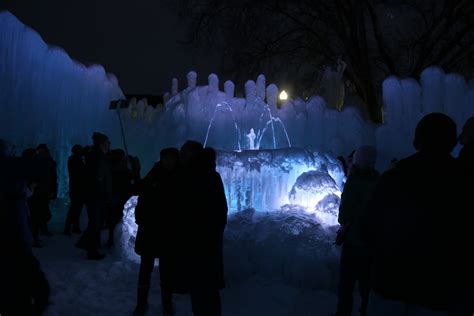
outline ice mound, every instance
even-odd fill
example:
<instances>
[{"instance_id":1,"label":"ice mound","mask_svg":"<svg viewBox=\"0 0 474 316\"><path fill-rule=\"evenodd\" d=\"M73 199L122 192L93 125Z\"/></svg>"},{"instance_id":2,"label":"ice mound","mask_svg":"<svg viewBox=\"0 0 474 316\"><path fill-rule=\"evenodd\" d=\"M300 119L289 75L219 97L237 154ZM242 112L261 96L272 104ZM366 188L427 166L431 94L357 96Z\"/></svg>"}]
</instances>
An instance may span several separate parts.
<instances>
[{"instance_id":1,"label":"ice mound","mask_svg":"<svg viewBox=\"0 0 474 316\"><path fill-rule=\"evenodd\" d=\"M333 227L327 228L320 224L315 214L310 214L297 207L290 208L283 211L265 213L246 210L230 215L226 230L224 246L226 278L231 282L251 277L257 275L265 278L278 279L299 288L328 289L334 290L336 285L338 272L339 249L333 243L335 232Z\"/></svg>"},{"instance_id":2,"label":"ice mound","mask_svg":"<svg viewBox=\"0 0 474 316\"><path fill-rule=\"evenodd\" d=\"M302 206L308 209L315 209L316 205L328 195L340 195L340 192L334 179L327 173L313 170L313 171L304 172L298 177L289 194L290 203Z\"/></svg>"},{"instance_id":3,"label":"ice mound","mask_svg":"<svg viewBox=\"0 0 474 316\"><path fill-rule=\"evenodd\" d=\"M323 226L316 214L307 213L302 207L294 206L285 206L282 210L274 212L260 212L250 209L229 215L224 244L225 266L225 272L228 282L238 282L257 275L266 278L283 281L287 284L301 288L322 289L334 290L337 282L338 271L339 249L334 245L335 227ZM138 264L139 258L134 251L134 245L137 226L134 221L134 206L136 202L136 196L127 203L121 232L116 235L122 248L122 257Z\"/></svg>"}]
</instances>

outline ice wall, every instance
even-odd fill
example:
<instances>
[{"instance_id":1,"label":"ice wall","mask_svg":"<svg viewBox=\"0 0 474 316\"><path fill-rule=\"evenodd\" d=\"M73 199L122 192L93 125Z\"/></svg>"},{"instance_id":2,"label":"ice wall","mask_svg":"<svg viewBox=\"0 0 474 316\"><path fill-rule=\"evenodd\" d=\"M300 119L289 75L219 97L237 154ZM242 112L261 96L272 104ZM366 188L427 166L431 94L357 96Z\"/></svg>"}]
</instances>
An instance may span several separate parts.
<instances>
[{"instance_id":1,"label":"ice wall","mask_svg":"<svg viewBox=\"0 0 474 316\"><path fill-rule=\"evenodd\" d=\"M68 155L73 144L90 144L92 131L101 131L109 135L114 144L120 144L117 118L108 109L109 101L123 96L116 78L97 65L87 67L73 60L62 49L48 46L36 32L22 24L17 18L7 11L1 11L0 16L0 137L9 140L18 146L18 151L42 143L48 143L57 162L60 175L60 193L64 195L67 185L66 168Z\"/></svg>"},{"instance_id":2,"label":"ice wall","mask_svg":"<svg viewBox=\"0 0 474 316\"><path fill-rule=\"evenodd\" d=\"M198 140L206 145L225 150L276 149L294 147L311 149L336 155L346 155L359 146L366 144L375 144L374 125L364 120L357 109L348 106L341 112L327 108L325 101L320 97L312 97L307 101L297 98L277 107L278 89L273 83L267 86L263 75L259 76L256 82L249 80L245 85L245 98L234 97L235 85L229 80L223 84L224 91L219 91L220 81L216 74L211 74L206 80L208 84L204 86L196 86L197 74L191 71L187 76L188 80L183 90L177 91L178 83L176 79L172 79L172 92L168 94L165 106L155 108L146 106L144 102L138 102L124 113L124 125L130 152L140 154L144 169L148 169L157 158L161 149L168 146L179 146L189 139Z\"/></svg>"},{"instance_id":3,"label":"ice wall","mask_svg":"<svg viewBox=\"0 0 474 316\"><path fill-rule=\"evenodd\" d=\"M474 82L467 83L463 77L457 74L445 74L443 70L438 67L429 67L422 72L420 83L412 79L400 79L396 77L388 77L383 84L383 94L385 123L377 128L375 134L380 155L380 162L379 166L382 170L387 167L389 160L393 158L402 158L414 152L412 142L416 124L424 115L434 112L442 112L452 117L456 123L460 132L467 118L474 115Z\"/></svg>"},{"instance_id":4,"label":"ice wall","mask_svg":"<svg viewBox=\"0 0 474 316\"><path fill-rule=\"evenodd\" d=\"M385 118L384 124L377 126L364 120L357 109L347 105L340 111L328 108L324 99L318 96L303 100L296 97L277 107L278 86L267 83L263 75L246 83L244 97L235 97L235 91L239 89L229 80L224 82L215 74L208 75L205 86L198 86L198 73L188 72L184 84L173 78L171 92L166 94L164 107L151 107L139 99L128 109L121 111L129 152L140 157L144 174L158 158L160 149L170 146L181 146L186 139L194 139L221 150L238 151L296 147L339 155L346 155L361 145L376 145L379 151L379 169L384 170L392 157L401 158L413 152L412 141L415 124L424 114L434 111L441 111L453 116L460 128L469 115L474 115L474 84L455 74L446 74L438 67L430 67L422 73L420 83L412 79L387 78L382 86ZM123 97L115 77L106 73L101 66L86 67L72 60L63 50L47 46L37 33L26 27L8 12L0 12L0 102L3 113L0 118L0 136L9 139L22 148L44 142L49 144L59 164L62 193L67 182L66 161L71 146L76 143L89 144L92 131L97 130L111 135L113 147L121 147L122 143L118 128L117 113L108 110L109 101Z\"/></svg>"}]
</instances>

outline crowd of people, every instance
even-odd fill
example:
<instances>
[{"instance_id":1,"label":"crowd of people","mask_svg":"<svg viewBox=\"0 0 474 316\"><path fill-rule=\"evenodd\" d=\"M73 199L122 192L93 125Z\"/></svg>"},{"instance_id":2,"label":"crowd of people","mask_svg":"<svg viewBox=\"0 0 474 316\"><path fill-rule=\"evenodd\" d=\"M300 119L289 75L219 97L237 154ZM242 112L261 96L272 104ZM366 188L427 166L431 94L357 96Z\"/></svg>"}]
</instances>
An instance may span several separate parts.
<instances>
[{"instance_id":1,"label":"crowd of people","mask_svg":"<svg viewBox=\"0 0 474 316\"><path fill-rule=\"evenodd\" d=\"M347 165L348 177L342 194L338 220L341 225L335 242L342 246L338 300L336 316L351 316L353 308L353 291L357 283L361 302L359 311L360 315L378 316L383 315L474 315L474 263L472 254L474 239L472 227L474 212L472 197L474 190L474 116L467 120L458 138L456 124L450 117L439 113L433 113L425 116L417 125L413 144L417 152L413 155L402 160L392 159L390 169L381 175L375 169L377 149L366 145L353 152ZM463 146L457 158L452 157L451 153L458 142Z\"/></svg>"},{"instance_id":2,"label":"crowd of people","mask_svg":"<svg viewBox=\"0 0 474 316\"><path fill-rule=\"evenodd\" d=\"M459 136L455 122L445 114L433 113L424 117L417 125L413 144L417 152L410 157L392 160L390 169L381 175L376 170L377 149L370 146L362 146L350 154L347 161L338 156L347 175L339 211L340 228L335 243L342 246L336 316L348 316L353 314L353 292L357 283L361 302L359 315L443 315L456 316L473 315L474 291L474 262L471 254L474 242L471 226L474 212L471 197L474 186L474 116L468 120ZM148 309L148 296L155 259L160 258L159 268L163 315L174 315L173 294L190 294L193 313L197 316L221 316L220 289L224 288L223 235L227 220L227 204L222 181L216 170L216 152L195 141L188 141L180 148L166 148L161 151L159 160L144 178L140 178L140 160L119 149L112 149L107 135L94 132L92 146L74 145L68 161L70 204L64 226L64 235L80 234L76 247L86 250L86 259L101 260L105 258L102 248L101 231L108 230L107 247L113 247L115 227L122 220L124 205L132 195L138 195L135 215L138 228L134 250L141 258L137 287L137 300L134 315L144 315ZM0 247L9 259L0 261L0 315L39 315L48 307L49 285L38 261L33 254L32 247L43 247L40 235L49 236L48 222L51 218L50 202L57 197L56 164L45 144L24 151L20 158L16 156L15 147L7 141L0 140ZM87 212L87 227L82 231L80 223L81 211L85 208ZM458 142L463 146L458 157L454 158L451 153Z\"/></svg>"},{"instance_id":3,"label":"crowd of people","mask_svg":"<svg viewBox=\"0 0 474 316\"><path fill-rule=\"evenodd\" d=\"M136 239L136 251L141 257L137 291L137 305L133 315L144 315L148 308L148 295L155 258L160 258L160 283L162 290L163 311L165 315L174 315L172 293L190 294L194 315L210 316L221 314L219 289L224 288L223 253L223 234L227 219L227 203L221 178L216 171L216 152L211 148L204 148L199 142L187 141L180 150L173 148L162 149L160 159L144 179L140 179L140 164L138 158L127 154L121 149L111 149L111 142L105 134L93 133L93 146L74 145L68 161L70 205L65 220L63 235L81 234L75 246L86 251L86 258L90 260L101 260L106 257L102 250L101 230L108 230L107 248L114 246L114 232L117 225L122 220L124 205L133 194L139 196L136 208L136 221L138 228ZM0 219L0 241L2 250L9 254L10 260L0 260L0 315L39 315L48 307L49 285L38 261L33 254L32 247L43 247L39 235L52 236L47 225L52 216L49 205L51 200L57 197L56 163L52 158L46 145L42 144L35 149L26 149L21 157L16 156L15 145L0 139L1 208ZM85 208L87 212L87 226L83 232L80 226L81 212Z\"/></svg>"}]
</instances>

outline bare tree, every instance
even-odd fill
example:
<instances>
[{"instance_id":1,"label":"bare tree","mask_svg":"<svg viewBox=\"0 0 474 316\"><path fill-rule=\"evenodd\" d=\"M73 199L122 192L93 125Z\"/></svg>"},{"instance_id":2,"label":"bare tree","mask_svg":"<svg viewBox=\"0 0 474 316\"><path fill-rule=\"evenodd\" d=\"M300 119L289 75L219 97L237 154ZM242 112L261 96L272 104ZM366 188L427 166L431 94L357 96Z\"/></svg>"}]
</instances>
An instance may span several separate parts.
<instances>
[{"instance_id":1,"label":"bare tree","mask_svg":"<svg viewBox=\"0 0 474 316\"><path fill-rule=\"evenodd\" d=\"M325 66L336 64L337 60L342 59L347 65L344 75L364 103L372 120L376 122L381 122L380 99L381 81L389 75L410 76L418 78L422 70L429 65L439 65L447 71L457 71L471 77L474 67L474 1L470 0L177 0L172 3L180 13L183 20L188 22L189 39L188 44L195 48L217 51L222 58L220 62L223 72L241 79L263 73L277 81L292 79L297 93L313 93L316 88L315 84Z\"/></svg>"}]
</instances>

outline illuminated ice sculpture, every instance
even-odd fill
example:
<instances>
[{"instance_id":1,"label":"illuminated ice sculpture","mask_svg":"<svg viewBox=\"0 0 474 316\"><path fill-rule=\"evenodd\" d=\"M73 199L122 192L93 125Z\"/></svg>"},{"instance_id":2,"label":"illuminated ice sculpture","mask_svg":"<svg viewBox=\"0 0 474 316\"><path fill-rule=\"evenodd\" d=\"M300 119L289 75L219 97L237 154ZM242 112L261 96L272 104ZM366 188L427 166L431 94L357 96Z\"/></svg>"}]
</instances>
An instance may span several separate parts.
<instances>
[{"instance_id":1,"label":"illuminated ice sculpture","mask_svg":"<svg viewBox=\"0 0 474 316\"><path fill-rule=\"evenodd\" d=\"M251 208L259 212L265 212L295 210L314 215L315 220L323 226L329 226L336 225L342 185L344 180L344 173L338 160L329 155L298 148L285 148L281 149L246 150L242 151L218 151L217 170L221 175L225 188L230 214L237 213ZM139 258L132 251L137 228L135 224L134 213L137 198L134 197L128 201L125 210L124 224L122 228L121 242L126 256L135 261Z\"/></svg>"}]
</instances>

